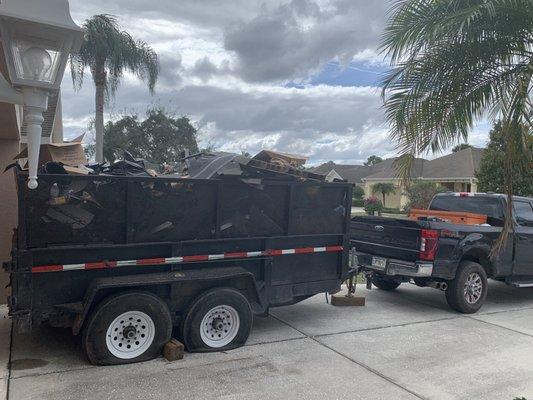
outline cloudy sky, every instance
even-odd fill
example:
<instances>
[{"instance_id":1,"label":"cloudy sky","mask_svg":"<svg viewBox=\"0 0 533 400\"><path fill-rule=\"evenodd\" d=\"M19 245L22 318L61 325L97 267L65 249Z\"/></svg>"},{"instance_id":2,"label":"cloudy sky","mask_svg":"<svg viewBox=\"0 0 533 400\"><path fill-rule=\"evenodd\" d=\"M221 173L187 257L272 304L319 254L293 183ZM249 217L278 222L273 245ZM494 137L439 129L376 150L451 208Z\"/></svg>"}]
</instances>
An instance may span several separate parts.
<instances>
[{"instance_id":1,"label":"cloudy sky","mask_svg":"<svg viewBox=\"0 0 533 400\"><path fill-rule=\"evenodd\" d=\"M106 118L116 118L125 113L143 113L149 106L162 106L175 113L189 116L198 128L201 145L227 151L254 153L263 148L307 155L312 165L331 160L341 163L360 163L373 153L387 158L395 154L394 144L388 140L388 128L384 121L378 82L388 63L376 51L386 18L387 0L381 0L125 0L70 0L72 16L80 24L91 15L102 13L115 15L123 28L152 46L160 56L161 72L155 95L151 96L143 83L130 76L125 77L115 99L107 108ZM94 87L89 74L80 92L74 92L70 76L66 73L62 88L65 136L71 138L86 130L94 112ZM488 126L481 124L471 135L470 144L485 145Z\"/></svg>"}]
</instances>

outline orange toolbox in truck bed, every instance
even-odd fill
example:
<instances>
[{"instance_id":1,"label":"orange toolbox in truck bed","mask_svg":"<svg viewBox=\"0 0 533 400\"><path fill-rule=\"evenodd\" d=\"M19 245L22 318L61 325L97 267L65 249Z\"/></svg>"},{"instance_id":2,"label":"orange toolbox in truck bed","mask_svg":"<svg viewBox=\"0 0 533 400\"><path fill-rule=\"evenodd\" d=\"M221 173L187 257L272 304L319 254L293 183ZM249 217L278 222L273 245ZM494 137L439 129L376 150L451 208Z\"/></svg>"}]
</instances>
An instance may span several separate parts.
<instances>
[{"instance_id":1,"label":"orange toolbox in truck bed","mask_svg":"<svg viewBox=\"0 0 533 400\"><path fill-rule=\"evenodd\" d=\"M431 210L419 209L412 209L409 215L409 219L416 220L427 220L436 219L441 220L446 222L469 225L487 224L487 216L482 214L478 214L466 212L444 211Z\"/></svg>"}]
</instances>

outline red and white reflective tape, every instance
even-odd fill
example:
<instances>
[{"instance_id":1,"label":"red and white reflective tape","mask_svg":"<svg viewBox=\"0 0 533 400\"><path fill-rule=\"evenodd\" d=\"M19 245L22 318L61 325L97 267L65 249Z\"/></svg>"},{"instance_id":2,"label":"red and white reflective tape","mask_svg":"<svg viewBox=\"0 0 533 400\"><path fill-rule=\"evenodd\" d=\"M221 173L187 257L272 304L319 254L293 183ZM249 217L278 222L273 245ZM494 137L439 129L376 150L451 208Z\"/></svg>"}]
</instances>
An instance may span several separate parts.
<instances>
[{"instance_id":1,"label":"red and white reflective tape","mask_svg":"<svg viewBox=\"0 0 533 400\"><path fill-rule=\"evenodd\" d=\"M75 264L57 265L48 265L32 267L32 273L40 273L66 271L104 269L128 266L148 266L173 264L226 259L237 259L259 257L265 257L298 254L332 252L339 252L343 251L343 246L326 246L324 247L308 247L288 249L278 249L261 251L243 252L230 252L218 254L204 255L194 255L163 258L155 258L131 260L111 261L105 261Z\"/></svg>"}]
</instances>

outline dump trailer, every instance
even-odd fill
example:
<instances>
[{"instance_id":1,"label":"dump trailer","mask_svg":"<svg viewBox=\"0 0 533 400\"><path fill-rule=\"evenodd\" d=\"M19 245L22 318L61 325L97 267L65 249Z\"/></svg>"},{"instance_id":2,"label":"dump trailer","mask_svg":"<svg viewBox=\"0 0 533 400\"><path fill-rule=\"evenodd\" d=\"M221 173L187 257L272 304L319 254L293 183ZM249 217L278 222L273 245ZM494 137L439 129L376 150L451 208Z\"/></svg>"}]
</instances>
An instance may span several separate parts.
<instances>
[{"instance_id":1,"label":"dump trailer","mask_svg":"<svg viewBox=\"0 0 533 400\"><path fill-rule=\"evenodd\" d=\"M157 357L174 330L189 351L227 350L245 344L251 329L253 316L267 316L270 307L294 304L318 293L338 291L342 282L352 274L348 262L351 186L348 182L328 183L291 177L186 179L171 176L147 177L92 175L41 174L38 189L31 190L26 187L27 174L19 170L16 175L19 208L18 225L14 235L11 261L3 265L11 277L11 295L8 300L10 314L18 331L25 332L42 323L71 328L75 335L82 334L82 345L89 361L95 364L117 364L141 361Z\"/></svg>"}]
</instances>

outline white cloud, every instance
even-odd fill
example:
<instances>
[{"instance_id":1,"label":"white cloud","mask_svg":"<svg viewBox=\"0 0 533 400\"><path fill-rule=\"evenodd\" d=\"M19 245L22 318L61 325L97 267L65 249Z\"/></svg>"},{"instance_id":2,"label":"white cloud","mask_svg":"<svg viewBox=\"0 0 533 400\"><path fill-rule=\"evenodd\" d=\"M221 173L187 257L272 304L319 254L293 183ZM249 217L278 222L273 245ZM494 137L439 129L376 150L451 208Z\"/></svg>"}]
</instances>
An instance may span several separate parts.
<instances>
[{"instance_id":1,"label":"white cloud","mask_svg":"<svg viewBox=\"0 0 533 400\"><path fill-rule=\"evenodd\" d=\"M331 160L347 163L362 162L370 155L390 156L394 155L394 144L388 141L379 94L375 88L367 87L304 86L300 89L283 87L284 83L290 80L305 82L328 63L337 62L350 69L349 61L356 61L358 65L383 67L384 61L377 51L379 36L384 23L387 0L236 0L229 2L214 0L179 1L161 0L150 2L143 0L70 0L72 14L79 23L94 14L106 13L115 15L125 30L148 43L158 52L161 62L161 72L155 95L150 96L146 86L131 75L126 75L114 101L106 106L106 118L116 119L124 113L143 113L148 107L162 106L174 112L189 115L199 128L199 137L203 145L212 145L221 150L254 153L264 148L308 155L312 164ZM63 81L63 101L65 136L71 138L85 130L94 114L94 86L88 72L83 88L75 94L68 73ZM483 128L472 135L474 144L483 142Z\"/></svg>"},{"instance_id":2,"label":"white cloud","mask_svg":"<svg viewBox=\"0 0 533 400\"><path fill-rule=\"evenodd\" d=\"M340 0L329 3L327 7L322 8L311 0L293 0L274 9L263 9L256 17L251 20L234 25L226 29L224 44L226 49L235 52L238 60L237 71L245 80L254 82L285 81L292 79L305 78L332 59L337 59L345 66L355 57L372 52L377 45L384 21L385 1L371 2L360 0Z\"/></svg>"}]
</instances>

